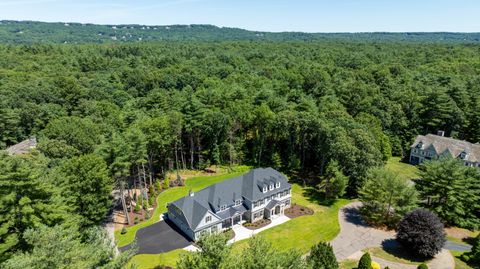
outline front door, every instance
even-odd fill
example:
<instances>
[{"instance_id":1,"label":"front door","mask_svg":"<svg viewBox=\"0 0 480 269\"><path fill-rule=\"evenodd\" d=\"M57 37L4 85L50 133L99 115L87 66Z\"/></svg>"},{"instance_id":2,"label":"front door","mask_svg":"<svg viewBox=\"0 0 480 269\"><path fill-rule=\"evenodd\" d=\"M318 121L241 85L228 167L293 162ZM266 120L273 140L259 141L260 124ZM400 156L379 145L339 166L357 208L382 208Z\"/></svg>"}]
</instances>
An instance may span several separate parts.
<instances>
[{"instance_id":1,"label":"front door","mask_svg":"<svg viewBox=\"0 0 480 269\"><path fill-rule=\"evenodd\" d=\"M276 215L280 214L280 207L278 204L275 208L275 213Z\"/></svg>"},{"instance_id":2,"label":"front door","mask_svg":"<svg viewBox=\"0 0 480 269\"><path fill-rule=\"evenodd\" d=\"M236 215L238 216L234 216L233 219L233 225L234 225L238 224L241 220L241 215Z\"/></svg>"}]
</instances>

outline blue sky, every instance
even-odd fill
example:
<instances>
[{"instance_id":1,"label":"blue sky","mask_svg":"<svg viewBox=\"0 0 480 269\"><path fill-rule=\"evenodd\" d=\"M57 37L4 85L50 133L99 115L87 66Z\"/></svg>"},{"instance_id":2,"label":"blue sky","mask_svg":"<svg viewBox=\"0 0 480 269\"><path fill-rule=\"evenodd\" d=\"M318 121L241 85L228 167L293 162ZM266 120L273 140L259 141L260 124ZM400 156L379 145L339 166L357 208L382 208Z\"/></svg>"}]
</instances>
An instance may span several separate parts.
<instances>
[{"instance_id":1,"label":"blue sky","mask_svg":"<svg viewBox=\"0 0 480 269\"><path fill-rule=\"evenodd\" d=\"M88 0L84 1L62 0L0 0L0 19L17 20L34 20L56 22L75 22L109 24L125 24L129 23L155 25L180 24L213 24L219 26L237 27L251 30L274 31L337 32L362 32L385 31L399 32L406 31L435 31L480 32L480 0L322 0L166 0Z\"/></svg>"}]
</instances>

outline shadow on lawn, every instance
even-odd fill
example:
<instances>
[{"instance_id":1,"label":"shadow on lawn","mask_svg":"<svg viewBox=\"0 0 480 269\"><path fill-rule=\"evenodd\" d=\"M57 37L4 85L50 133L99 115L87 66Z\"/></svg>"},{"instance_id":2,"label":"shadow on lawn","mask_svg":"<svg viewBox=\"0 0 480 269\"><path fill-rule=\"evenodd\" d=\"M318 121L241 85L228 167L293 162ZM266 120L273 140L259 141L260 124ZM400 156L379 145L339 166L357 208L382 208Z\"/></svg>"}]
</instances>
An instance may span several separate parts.
<instances>
[{"instance_id":1,"label":"shadow on lawn","mask_svg":"<svg viewBox=\"0 0 480 269\"><path fill-rule=\"evenodd\" d=\"M395 240L396 239L388 239L383 241L381 246L384 251L389 254L395 257L412 262L419 263L426 263L430 260L432 259L428 258L423 258L416 256L412 254Z\"/></svg>"},{"instance_id":2,"label":"shadow on lawn","mask_svg":"<svg viewBox=\"0 0 480 269\"><path fill-rule=\"evenodd\" d=\"M303 194L307 199L310 202L319 204L325 206L330 206L334 204L336 200L334 199L326 199L324 193L313 187L309 186L305 188L304 187Z\"/></svg>"}]
</instances>

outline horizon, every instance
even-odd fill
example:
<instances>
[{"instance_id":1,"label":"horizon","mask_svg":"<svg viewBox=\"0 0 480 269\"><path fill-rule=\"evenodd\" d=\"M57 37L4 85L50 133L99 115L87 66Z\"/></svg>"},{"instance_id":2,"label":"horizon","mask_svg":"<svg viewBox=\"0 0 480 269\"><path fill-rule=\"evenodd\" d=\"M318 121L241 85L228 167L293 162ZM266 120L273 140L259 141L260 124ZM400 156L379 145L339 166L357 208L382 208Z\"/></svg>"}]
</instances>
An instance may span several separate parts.
<instances>
[{"instance_id":1,"label":"horizon","mask_svg":"<svg viewBox=\"0 0 480 269\"><path fill-rule=\"evenodd\" d=\"M294 3L286 0L270 0L260 1L246 0L241 2L214 0L170 0L164 1L142 0L133 3L126 0L106 0L98 3L93 0L80 1L66 0L0 0L0 20L27 21L113 25L133 24L150 26L173 25L213 25L218 27L235 28L261 32L343 33L403 33L407 32L418 33L450 32L455 33L476 33L480 31L480 23L476 13L480 8L480 2L469 0L452 1L448 0L425 0L420 2L412 0L397 2L377 0L343 0L334 2L325 0L316 1L300 0Z\"/></svg>"},{"instance_id":2,"label":"horizon","mask_svg":"<svg viewBox=\"0 0 480 269\"><path fill-rule=\"evenodd\" d=\"M475 32L434 31L419 31L415 32L409 31L402 32L388 31L357 32L315 32L293 31L262 31L245 29L245 28L225 26L221 26L210 24L194 23L196 24L140 24L136 23L114 24L88 23L79 22L73 21L47 21L25 20L0 20L0 22L25 22L55 24L76 24L87 25L110 26L128 26L132 25L141 26L155 27L176 26L210 26L218 28L224 28L237 29L244 30L252 32L275 33L294 33L317 34L383 34L381 33L390 34L415 33L416 34L448 33L459 34L475 34L480 33L480 30Z\"/></svg>"}]
</instances>

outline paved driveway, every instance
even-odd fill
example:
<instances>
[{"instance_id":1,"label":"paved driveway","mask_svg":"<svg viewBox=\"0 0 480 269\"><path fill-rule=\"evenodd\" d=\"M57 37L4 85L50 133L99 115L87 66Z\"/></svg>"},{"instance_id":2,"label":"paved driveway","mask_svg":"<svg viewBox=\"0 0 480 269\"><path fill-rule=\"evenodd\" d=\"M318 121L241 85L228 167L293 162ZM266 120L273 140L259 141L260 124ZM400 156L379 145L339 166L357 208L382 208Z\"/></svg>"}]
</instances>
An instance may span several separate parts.
<instances>
[{"instance_id":1,"label":"paved driveway","mask_svg":"<svg viewBox=\"0 0 480 269\"><path fill-rule=\"evenodd\" d=\"M391 231L385 231L373 228L363 222L359 212L360 202L354 202L343 207L339 212L339 221L341 229L340 233L331 243L338 261L349 259L359 260L362 254L361 250L371 247L380 247L389 244L396 244L395 237L395 232ZM443 249L435 258L428 263L428 268L443 269L453 269L455 266L454 259L448 250ZM383 267L387 266L393 269L416 269L415 265L400 264L375 257L371 257Z\"/></svg>"},{"instance_id":2,"label":"paved driveway","mask_svg":"<svg viewBox=\"0 0 480 269\"><path fill-rule=\"evenodd\" d=\"M138 254L157 254L187 247L192 243L175 226L168 221L161 221L149 226L141 229L137 231L136 235L136 239L138 250ZM120 252L129 249L130 245L120 248Z\"/></svg>"}]
</instances>

